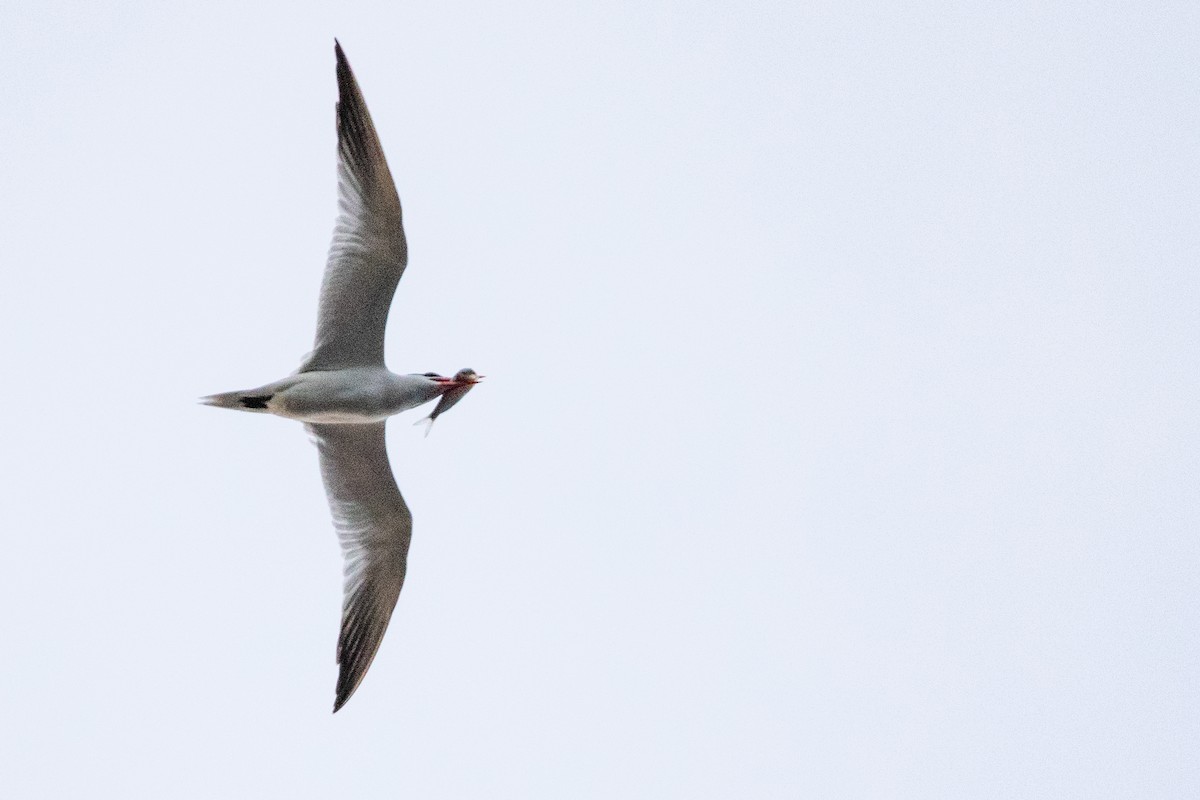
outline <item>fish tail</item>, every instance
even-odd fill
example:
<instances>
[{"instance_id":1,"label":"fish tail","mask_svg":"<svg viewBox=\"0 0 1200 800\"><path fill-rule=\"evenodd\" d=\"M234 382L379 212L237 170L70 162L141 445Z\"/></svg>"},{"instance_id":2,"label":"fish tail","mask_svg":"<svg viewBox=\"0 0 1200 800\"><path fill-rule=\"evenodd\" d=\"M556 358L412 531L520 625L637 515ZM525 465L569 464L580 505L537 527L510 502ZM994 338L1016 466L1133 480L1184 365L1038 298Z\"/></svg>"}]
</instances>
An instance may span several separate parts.
<instances>
[{"instance_id":1,"label":"fish tail","mask_svg":"<svg viewBox=\"0 0 1200 800\"><path fill-rule=\"evenodd\" d=\"M432 428L435 418L431 415L414 422L414 426L420 425L424 423L426 425L424 435L427 438Z\"/></svg>"}]
</instances>

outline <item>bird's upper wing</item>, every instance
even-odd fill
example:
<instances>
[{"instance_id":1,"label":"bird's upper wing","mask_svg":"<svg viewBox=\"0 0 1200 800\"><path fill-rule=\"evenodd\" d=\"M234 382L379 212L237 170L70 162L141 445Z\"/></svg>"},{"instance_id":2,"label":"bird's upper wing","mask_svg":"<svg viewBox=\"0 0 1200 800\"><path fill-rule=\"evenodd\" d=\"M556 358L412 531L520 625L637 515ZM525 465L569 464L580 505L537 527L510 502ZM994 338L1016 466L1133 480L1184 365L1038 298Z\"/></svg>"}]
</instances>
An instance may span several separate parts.
<instances>
[{"instance_id":1,"label":"bird's upper wing","mask_svg":"<svg viewBox=\"0 0 1200 800\"><path fill-rule=\"evenodd\" d=\"M339 667L334 712L346 703L365 675L379 647L403 585L413 520L392 474L386 451L384 422L365 424L310 424L306 426L318 448L324 485L344 557L344 596L337 655Z\"/></svg>"},{"instance_id":2,"label":"bird's upper wing","mask_svg":"<svg viewBox=\"0 0 1200 800\"><path fill-rule=\"evenodd\" d=\"M340 44L335 44L339 98L336 108L338 145L338 216L322 284L314 348L300 368L300 372L384 365L384 333L391 301L408 259L399 198L366 104Z\"/></svg>"}]
</instances>

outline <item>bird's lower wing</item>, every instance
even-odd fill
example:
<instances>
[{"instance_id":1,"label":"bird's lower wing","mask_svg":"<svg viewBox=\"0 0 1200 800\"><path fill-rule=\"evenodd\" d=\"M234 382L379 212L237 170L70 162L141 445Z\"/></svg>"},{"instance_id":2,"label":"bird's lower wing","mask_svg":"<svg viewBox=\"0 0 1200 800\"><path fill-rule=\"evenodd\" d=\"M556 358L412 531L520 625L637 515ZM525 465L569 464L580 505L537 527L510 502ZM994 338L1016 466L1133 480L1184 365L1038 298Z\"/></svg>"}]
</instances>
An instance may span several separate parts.
<instances>
[{"instance_id":1,"label":"bird's lower wing","mask_svg":"<svg viewBox=\"0 0 1200 800\"><path fill-rule=\"evenodd\" d=\"M322 477L344 557L344 598L337 654L339 669L334 712L341 708L352 695L367 672L383 638L405 578L407 554L411 538L412 517L394 479L386 451L384 422L368 424L310 424L306 426L319 451Z\"/></svg>"}]
</instances>

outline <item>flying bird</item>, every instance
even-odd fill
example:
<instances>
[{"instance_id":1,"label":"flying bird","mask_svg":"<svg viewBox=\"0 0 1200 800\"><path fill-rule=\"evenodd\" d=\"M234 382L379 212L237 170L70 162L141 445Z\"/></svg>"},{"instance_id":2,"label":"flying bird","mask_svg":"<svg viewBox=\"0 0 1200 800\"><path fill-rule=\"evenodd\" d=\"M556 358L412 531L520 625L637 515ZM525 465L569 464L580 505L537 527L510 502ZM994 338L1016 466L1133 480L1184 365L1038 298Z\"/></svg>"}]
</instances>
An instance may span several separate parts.
<instances>
[{"instance_id":1,"label":"flying bird","mask_svg":"<svg viewBox=\"0 0 1200 800\"><path fill-rule=\"evenodd\" d=\"M393 295L408 261L399 198L367 106L340 44L334 41L339 98L336 106L338 215L321 287L314 347L294 374L258 388L211 395L200 400L207 405L249 412L267 413L302 421L317 447L324 486L344 557L344 596L337 650L338 673L334 712L344 706L363 679L378 650L404 582L413 519L393 476L385 447L386 418L441 397L429 424L484 378L468 368L450 378L431 372L399 375L387 370L384 360L384 332Z\"/></svg>"}]
</instances>

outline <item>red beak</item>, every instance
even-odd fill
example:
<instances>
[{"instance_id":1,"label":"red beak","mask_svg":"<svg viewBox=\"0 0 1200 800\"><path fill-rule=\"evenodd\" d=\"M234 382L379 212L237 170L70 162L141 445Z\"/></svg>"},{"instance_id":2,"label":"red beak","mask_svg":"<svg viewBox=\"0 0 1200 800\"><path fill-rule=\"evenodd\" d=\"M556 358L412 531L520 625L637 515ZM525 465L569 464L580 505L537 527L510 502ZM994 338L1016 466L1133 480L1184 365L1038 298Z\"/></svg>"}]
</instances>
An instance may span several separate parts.
<instances>
[{"instance_id":1,"label":"red beak","mask_svg":"<svg viewBox=\"0 0 1200 800\"><path fill-rule=\"evenodd\" d=\"M486 376L480 375L476 375L471 378L466 380L457 380L454 378L440 376L432 379L439 383L448 384L452 386L471 386L483 380Z\"/></svg>"}]
</instances>

